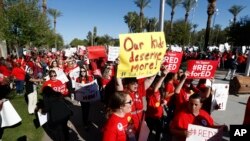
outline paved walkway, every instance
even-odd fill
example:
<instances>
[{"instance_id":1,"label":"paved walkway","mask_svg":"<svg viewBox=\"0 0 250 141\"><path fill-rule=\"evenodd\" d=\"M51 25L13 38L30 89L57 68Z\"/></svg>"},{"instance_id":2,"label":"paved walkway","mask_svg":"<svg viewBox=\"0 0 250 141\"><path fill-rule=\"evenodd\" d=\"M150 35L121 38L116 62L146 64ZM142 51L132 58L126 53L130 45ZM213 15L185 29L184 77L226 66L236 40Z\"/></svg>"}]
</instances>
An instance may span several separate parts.
<instances>
[{"instance_id":1,"label":"paved walkway","mask_svg":"<svg viewBox=\"0 0 250 141\"><path fill-rule=\"evenodd\" d=\"M99 109L102 109L102 105L99 103L95 103L91 105L91 111L93 111L90 115L90 119L93 123L91 128L88 131L84 130L81 121L81 109L77 102L73 100L72 104L73 103L70 107L73 109L74 113L73 117L70 120L69 125L71 129L72 127L72 132L70 133L72 141L97 141L101 140L101 128L104 122L105 116L103 112ZM250 94L241 94L237 95L229 95L227 104L226 109L225 111L215 111L212 113L212 117L213 117L216 124L223 124L228 125L228 127L233 124L242 124L247 100L250 95ZM225 77L226 71L217 71L216 74L215 79L215 83L229 83L229 81L227 81L221 80ZM51 139L45 134L42 140L43 141L51 141ZM229 138L227 134L226 134L224 138L224 140L229 140Z\"/></svg>"}]
</instances>

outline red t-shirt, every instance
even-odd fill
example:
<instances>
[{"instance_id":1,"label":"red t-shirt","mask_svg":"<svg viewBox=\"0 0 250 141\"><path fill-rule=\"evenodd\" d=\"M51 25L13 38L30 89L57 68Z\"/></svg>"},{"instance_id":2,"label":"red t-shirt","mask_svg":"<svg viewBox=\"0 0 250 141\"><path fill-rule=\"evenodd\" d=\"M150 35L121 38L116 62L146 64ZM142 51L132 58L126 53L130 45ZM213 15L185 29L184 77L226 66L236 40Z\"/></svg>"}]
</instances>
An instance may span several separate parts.
<instances>
[{"instance_id":1,"label":"red t-shirt","mask_svg":"<svg viewBox=\"0 0 250 141\"><path fill-rule=\"evenodd\" d=\"M11 72L12 76L13 76L18 80L24 80L25 79L26 71L25 73L24 69L17 67L16 67L12 70L12 74Z\"/></svg>"},{"instance_id":2,"label":"red t-shirt","mask_svg":"<svg viewBox=\"0 0 250 141\"><path fill-rule=\"evenodd\" d=\"M205 111L201 109L198 116L195 116L186 109L188 108L185 108L185 109L179 112L173 119L170 124L170 128L174 129L178 129L187 130L188 128L188 124L192 124L199 125L207 127L212 127L214 124L214 122L211 116ZM180 136L175 136L178 141L185 141L186 139L186 137Z\"/></svg>"},{"instance_id":3,"label":"red t-shirt","mask_svg":"<svg viewBox=\"0 0 250 141\"><path fill-rule=\"evenodd\" d=\"M68 93L68 91L65 84L64 84L59 80L49 80L45 82L44 83L42 87L43 88L46 86L48 86L52 88L54 89L52 90L62 93L63 95L67 95Z\"/></svg>"},{"instance_id":4,"label":"red t-shirt","mask_svg":"<svg viewBox=\"0 0 250 141\"><path fill-rule=\"evenodd\" d=\"M95 80L94 79L92 76L86 76L88 77L88 81L85 77L82 77L82 81L79 76L76 80L76 82L83 84L89 83Z\"/></svg>"},{"instance_id":5,"label":"red t-shirt","mask_svg":"<svg viewBox=\"0 0 250 141\"><path fill-rule=\"evenodd\" d=\"M102 141L127 141L126 136L126 132L128 125L131 120L131 116L130 114L126 114L124 117L120 117L114 114L111 114L111 115L105 124L103 130L103 136Z\"/></svg>"},{"instance_id":6,"label":"red t-shirt","mask_svg":"<svg viewBox=\"0 0 250 141\"><path fill-rule=\"evenodd\" d=\"M104 78L102 77L101 81L102 83L102 87L107 85L111 80L111 77L110 79Z\"/></svg>"},{"instance_id":7,"label":"red t-shirt","mask_svg":"<svg viewBox=\"0 0 250 141\"><path fill-rule=\"evenodd\" d=\"M147 106L146 117L150 117L153 118L158 119L162 118L163 112L163 107L161 105L161 96L159 91L156 92L155 93L153 88L150 88L146 91L147 95Z\"/></svg>"},{"instance_id":8,"label":"red t-shirt","mask_svg":"<svg viewBox=\"0 0 250 141\"><path fill-rule=\"evenodd\" d=\"M5 76L10 76L11 75L11 71L4 65L0 65L0 73L1 73Z\"/></svg>"},{"instance_id":9,"label":"red t-shirt","mask_svg":"<svg viewBox=\"0 0 250 141\"><path fill-rule=\"evenodd\" d=\"M165 92L169 92L167 93L170 94L174 93L174 90L175 88L173 83L166 83L165 86ZM168 102L169 102L171 97L169 97L165 98L167 97L163 98Z\"/></svg>"},{"instance_id":10,"label":"red t-shirt","mask_svg":"<svg viewBox=\"0 0 250 141\"><path fill-rule=\"evenodd\" d=\"M176 109L175 107L175 113L177 113L183 109L186 105L187 101L188 103L189 97L187 93L183 87L180 92L180 93L175 95L175 105Z\"/></svg>"}]
</instances>

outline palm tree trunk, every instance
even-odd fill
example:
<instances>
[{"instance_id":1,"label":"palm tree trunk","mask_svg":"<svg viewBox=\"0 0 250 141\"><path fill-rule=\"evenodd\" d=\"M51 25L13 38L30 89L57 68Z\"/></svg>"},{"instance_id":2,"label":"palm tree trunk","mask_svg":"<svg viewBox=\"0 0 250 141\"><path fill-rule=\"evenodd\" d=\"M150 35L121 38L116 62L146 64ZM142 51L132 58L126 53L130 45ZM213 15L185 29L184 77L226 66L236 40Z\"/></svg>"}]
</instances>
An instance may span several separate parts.
<instances>
[{"instance_id":1,"label":"palm tree trunk","mask_svg":"<svg viewBox=\"0 0 250 141\"><path fill-rule=\"evenodd\" d=\"M207 23L206 31L205 36L205 42L203 50L206 51L208 46L210 31L211 23L212 15L214 14L215 10L215 3L217 1L215 1L211 3L209 3L207 11L208 16Z\"/></svg>"},{"instance_id":2,"label":"palm tree trunk","mask_svg":"<svg viewBox=\"0 0 250 141\"><path fill-rule=\"evenodd\" d=\"M233 24L235 27L236 21L236 16L234 16L233 20Z\"/></svg>"},{"instance_id":3,"label":"palm tree trunk","mask_svg":"<svg viewBox=\"0 0 250 141\"><path fill-rule=\"evenodd\" d=\"M173 22L174 12L175 14L174 9L172 9L171 14L170 27L170 34L172 32L173 26Z\"/></svg>"},{"instance_id":4,"label":"palm tree trunk","mask_svg":"<svg viewBox=\"0 0 250 141\"><path fill-rule=\"evenodd\" d=\"M187 23L188 18L189 14L190 13L186 12L185 17L185 23Z\"/></svg>"},{"instance_id":5,"label":"palm tree trunk","mask_svg":"<svg viewBox=\"0 0 250 141\"><path fill-rule=\"evenodd\" d=\"M4 5L3 0L0 0L0 10L3 9L4 9Z\"/></svg>"},{"instance_id":6,"label":"palm tree trunk","mask_svg":"<svg viewBox=\"0 0 250 141\"><path fill-rule=\"evenodd\" d=\"M144 31L143 30L143 25L142 27L143 23L142 25L143 19L143 12L141 10L140 15L140 32Z\"/></svg>"},{"instance_id":7,"label":"palm tree trunk","mask_svg":"<svg viewBox=\"0 0 250 141\"><path fill-rule=\"evenodd\" d=\"M42 6L43 8L43 14L46 14L47 8L47 0L43 0Z\"/></svg>"}]
</instances>

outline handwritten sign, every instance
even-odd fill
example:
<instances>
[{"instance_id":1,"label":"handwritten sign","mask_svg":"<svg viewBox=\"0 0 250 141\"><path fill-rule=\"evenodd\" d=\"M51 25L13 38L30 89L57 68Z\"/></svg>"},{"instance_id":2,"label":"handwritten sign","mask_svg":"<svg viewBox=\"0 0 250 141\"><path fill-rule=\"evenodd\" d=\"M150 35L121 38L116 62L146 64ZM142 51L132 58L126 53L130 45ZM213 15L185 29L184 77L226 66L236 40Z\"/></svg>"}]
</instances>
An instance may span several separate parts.
<instances>
[{"instance_id":1,"label":"handwritten sign","mask_svg":"<svg viewBox=\"0 0 250 141\"><path fill-rule=\"evenodd\" d=\"M214 75L218 65L218 61L202 60L189 60L187 63L187 70L190 74L189 73L188 78L196 79L200 79L203 78L208 79L214 77Z\"/></svg>"},{"instance_id":2,"label":"handwritten sign","mask_svg":"<svg viewBox=\"0 0 250 141\"><path fill-rule=\"evenodd\" d=\"M161 64L166 50L166 46L164 34L163 32L150 32L148 33L143 33L125 34L121 34L119 35L120 43L120 52L119 56L120 62L118 66L118 68L117 77L121 78L130 77L144 77L151 76L157 73L160 69Z\"/></svg>"},{"instance_id":3,"label":"handwritten sign","mask_svg":"<svg viewBox=\"0 0 250 141\"><path fill-rule=\"evenodd\" d=\"M216 110L218 110L222 111L226 110L226 106L229 93L229 84L214 84L212 85L212 89L214 92L213 96L212 94L211 112L214 111L216 106L218 105L220 108Z\"/></svg>"},{"instance_id":4,"label":"handwritten sign","mask_svg":"<svg viewBox=\"0 0 250 141\"><path fill-rule=\"evenodd\" d=\"M170 72L174 72L174 73L178 72L182 59L183 53L181 52L167 52L164 57L163 66L166 66L169 70Z\"/></svg>"},{"instance_id":5,"label":"handwritten sign","mask_svg":"<svg viewBox=\"0 0 250 141\"><path fill-rule=\"evenodd\" d=\"M100 94L97 82L95 79L93 82L85 84L77 83L76 81L75 85L76 95L76 100L84 102L93 102L99 100L100 100Z\"/></svg>"},{"instance_id":6,"label":"handwritten sign","mask_svg":"<svg viewBox=\"0 0 250 141\"><path fill-rule=\"evenodd\" d=\"M108 61L114 61L118 58L119 54L119 52L120 48L118 47L109 46L108 55Z\"/></svg>"},{"instance_id":7,"label":"handwritten sign","mask_svg":"<svg viewBox=\"0 0 250 141\"><path fill-rule=\"evenodd\" d=\"M188 126L188 131L191 132L191 135L186 138L186 141L206 141L216 135L218 131L218 129L210 128L196 125L190 124Z\"/></svg>"}]
</instances>

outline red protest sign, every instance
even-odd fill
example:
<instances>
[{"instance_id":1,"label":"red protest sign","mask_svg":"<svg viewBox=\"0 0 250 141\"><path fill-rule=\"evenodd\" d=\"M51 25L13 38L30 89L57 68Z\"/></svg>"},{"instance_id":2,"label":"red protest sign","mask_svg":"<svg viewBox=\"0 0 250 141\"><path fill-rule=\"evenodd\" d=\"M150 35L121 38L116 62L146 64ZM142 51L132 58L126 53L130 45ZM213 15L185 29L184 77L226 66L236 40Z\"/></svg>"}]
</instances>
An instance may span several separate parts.
<instances>
[{"instance_id":1,"label":"red protest sign","mask_svg":"<svg viewBox=\"0 0 250 141\"><path fill-rule=\"evenodd\" d=\"M88 54L88 58L91 59L96 59L102 57L107 57L106 50L104 46L91 46L87 47Z\"/></svg>"},{"instance_id":2,"label":"red protest sign","mask_svg":"<svg viewBox=\"0 0 250 141\"><path fill-rule=\"evenodd\" d=\"M189 73L188 78L196 79L200 79L203 78L208 79L214 77L214 75L218 65L218 61L204 60L189 60L187 63L187 70L190 74Z\"/></svg>"},{"instance_id":3,"label":"red protest sign","mask_svg":"<svg viewBox=\"0 0 250 141\"><path fill-rule=\"evenodd\" d=\"M182 52L167 52L164 57L164 58L163 66L166 66L169 70L171 72L177 73L175 72L177 72L180 66L183 54Z\"/></svg>"}]
</instances>

